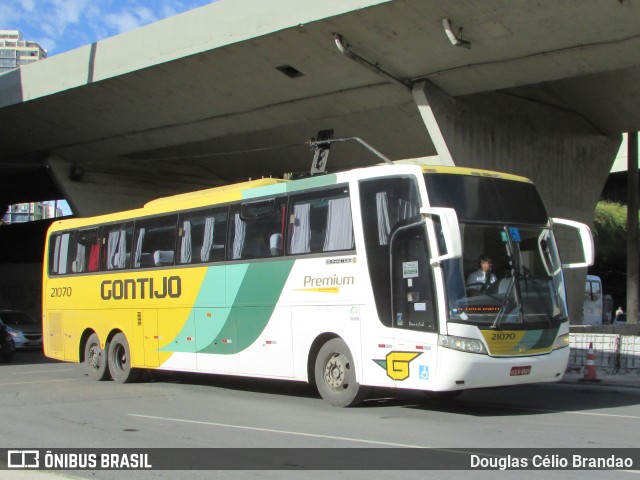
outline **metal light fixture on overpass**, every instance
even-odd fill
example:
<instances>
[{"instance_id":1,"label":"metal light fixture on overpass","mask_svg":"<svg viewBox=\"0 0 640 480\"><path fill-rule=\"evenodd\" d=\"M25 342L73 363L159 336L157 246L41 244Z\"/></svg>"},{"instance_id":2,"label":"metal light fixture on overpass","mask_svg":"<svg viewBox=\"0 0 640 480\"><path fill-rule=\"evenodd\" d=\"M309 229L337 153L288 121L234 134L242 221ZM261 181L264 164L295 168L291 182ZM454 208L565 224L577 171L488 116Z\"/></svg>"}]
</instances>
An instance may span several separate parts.
<instances>
[{"instance_id":1,"label":"metal light fixture on overpass","mask_svg":"<svg viewBox=\"0 0 640 480\"><path fill-rule=\"evenodd\" d=\"M443 18L442 23L446 34L448 38L452 45L457 46L463 47L469 49L471 48L471 43L462 39L461 37L462 27L460 27L457 33L453 31L453 28L449 19L447 18Z\"/></svg>"},{"instance_id":2,"label":"metal light fixture on overpass","mask_svg":"<svg viewBox=\"0 0 640 480\"><path fill-rule=\"evenodd\" d=\"M84 174L84 168L79 166L72 166L72 167L69 173L69 179L73 181L77 182L81 180Z\"/></svg>"}]
</instances>

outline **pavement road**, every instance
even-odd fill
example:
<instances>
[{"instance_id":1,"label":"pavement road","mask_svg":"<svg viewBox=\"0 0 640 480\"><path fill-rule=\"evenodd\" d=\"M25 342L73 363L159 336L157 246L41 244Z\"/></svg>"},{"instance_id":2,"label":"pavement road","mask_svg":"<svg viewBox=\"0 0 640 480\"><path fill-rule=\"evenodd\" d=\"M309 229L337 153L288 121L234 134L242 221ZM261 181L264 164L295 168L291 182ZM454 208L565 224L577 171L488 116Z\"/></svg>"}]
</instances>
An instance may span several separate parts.
<instances>
[{"instance_id":1,"label":"pavement road","mask_svg":"<svg viewBox=\"0 0 640 480\"><path fill-rule=\"evenodd\" d=\"M314 389L305 384L225 377L161 372L150 381L124 385L89 380L80 365L54 361L46 358L39 352L18 352L11 363L0 363L0 448L64 448L259 447L308 448L429 447L439 449L520 448L637 448L640 437L640 389L622 386L567 383L498 388L465 392L454 401L445 403L428 402L420 392L377 392L360 408L343 409L332 407L321 399ZM390 478L387 471L308 471L288 472L267 471L197 471L188 473L189 479L202 478L340 478L357 479ZM100 479L123 478L186 478L187 474L179 471L123 472L97 470L47 473L10 471L0 472L1 478L85 478ZM534 471L500 472L503 478L640 478L640 471L621 470L606 472L564 471L544 472ZM394 471L391 478L451 478L451 472ZM498 472L456 472L456 478L493 479Z\"/></svg>"}]
</instances>

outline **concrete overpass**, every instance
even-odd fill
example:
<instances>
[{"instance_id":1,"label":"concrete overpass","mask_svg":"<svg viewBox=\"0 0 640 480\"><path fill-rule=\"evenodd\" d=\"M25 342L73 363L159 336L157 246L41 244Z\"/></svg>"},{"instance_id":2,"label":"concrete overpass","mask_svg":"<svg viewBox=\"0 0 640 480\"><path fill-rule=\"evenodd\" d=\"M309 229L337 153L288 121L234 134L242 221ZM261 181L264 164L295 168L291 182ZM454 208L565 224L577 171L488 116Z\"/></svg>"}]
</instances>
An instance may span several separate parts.
<instances>
[{"instance_id":1,"label":"concrete overpass","mask_svg":"<svg viewBox=\"0 0 640 480\"><path fill-rule=\"evenodd\" d=\"M336 136L360 136L393 159L434 155L446 145L455 164L504 170L528 176L538 184L552 214L589 222L617 150L621 132L640 130L640 3L636 0L577 0L562 2L431 0L344 0L340 2L223 0L205 7L0 75L0 205L63 195L79 216L138 206L153 197L261 176L308 170L311 154L303 142L322 129L333 128ZM356 147L340 146L332 151L329 168L336 170L370 163L374 160ZM434 142L422 121L425 111L438 124L442 142ZM471 44L469 49L453 45L443 29L443 18L450 19L452 33ZM339 35L349 55L336 48L335 33ZM432 109L416 104L424 92Z\"/></svg>"}]
</instances>

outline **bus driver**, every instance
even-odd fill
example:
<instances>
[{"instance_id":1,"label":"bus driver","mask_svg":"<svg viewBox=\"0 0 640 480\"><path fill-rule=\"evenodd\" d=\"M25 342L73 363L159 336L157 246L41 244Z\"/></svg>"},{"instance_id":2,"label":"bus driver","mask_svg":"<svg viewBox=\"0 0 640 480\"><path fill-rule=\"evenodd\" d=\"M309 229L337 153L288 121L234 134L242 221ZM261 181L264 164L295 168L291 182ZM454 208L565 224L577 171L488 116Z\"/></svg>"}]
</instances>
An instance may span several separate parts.
<instances>
[{"instance_id":1,"label":"bus driver","mask_svg":"<svg viewBox=\"0 0 640 480\"><path fill-rule=\"evenodd\" d=\"M467 278L466 283L468 291L482 293L487 291L497 280L496 276L491 272L492 262L490 257L483 254L479 259L479 269L472 273Z\"/></svg>"}]
</instances>

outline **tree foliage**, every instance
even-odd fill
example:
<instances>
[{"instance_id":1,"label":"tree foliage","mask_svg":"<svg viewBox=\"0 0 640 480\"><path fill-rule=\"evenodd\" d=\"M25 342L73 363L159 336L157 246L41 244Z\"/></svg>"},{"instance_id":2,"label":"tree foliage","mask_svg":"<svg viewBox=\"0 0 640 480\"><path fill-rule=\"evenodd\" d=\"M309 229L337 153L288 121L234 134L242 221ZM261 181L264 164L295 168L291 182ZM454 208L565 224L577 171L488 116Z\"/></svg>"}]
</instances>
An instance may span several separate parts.
<instances>
[{"instance_id":1,"label":"tree foliage","mask_svg":"<svg viewBox=\"0 0 640 480\"><path fill-rule=\"evenodd\" d=\"M612 295L614 303L618 305L625 305L626 301L627 233L627 206L617 203L603 200L597 204L594 216L593 229L595 252L595 261L593 266L588 272L602 277L604 292Z\"/></svg>"},{"instance_id":2,"label":"tree foliage","mask_svg":"<svg viewBox=\"0 0 640 480\"><path fill-rule=\"evenodd\" d=\"M618 264L621 260L623 270L625 265L626 253L627 217L627 206L618 203L607 201L599 201L596 207L593 228L594 241L596 249L596 262L599 264L610 264L608 270L612 269L611 262Z\"/></svg>"}]
</instances>

